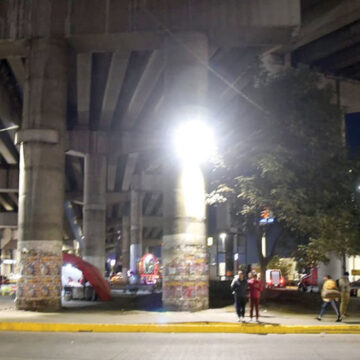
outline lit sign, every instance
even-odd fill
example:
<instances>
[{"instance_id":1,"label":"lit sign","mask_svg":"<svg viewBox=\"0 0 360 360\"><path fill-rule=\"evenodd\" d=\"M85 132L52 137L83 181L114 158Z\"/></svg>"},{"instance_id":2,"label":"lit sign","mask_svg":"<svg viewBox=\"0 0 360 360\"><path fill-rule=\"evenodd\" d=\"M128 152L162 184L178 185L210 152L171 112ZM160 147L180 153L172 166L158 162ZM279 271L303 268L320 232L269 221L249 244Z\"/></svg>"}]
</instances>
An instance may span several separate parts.
<instances>
[{"instance_id":1,"label":"lit sign","mask_svg":"<svg viewBox=\"0 0 360 360\"><path fill-rule=\"evenodd\" d=\"M269 208L265 208L261 213L261 215L260 224L264 225L266 224L270 224L275 222L275 217L274 219L272 211Z\"/></svg>"},{"instance_id":2,"label":"lit sign","mask_svg":"<svg viewBox=\"0 0 360 360\"><path fill-rule=\"evenodd\" d=\"M260 224L270 224L275 222L275 218L268 218L264 219L260 219Z\"/></svg>"}]
</instances>

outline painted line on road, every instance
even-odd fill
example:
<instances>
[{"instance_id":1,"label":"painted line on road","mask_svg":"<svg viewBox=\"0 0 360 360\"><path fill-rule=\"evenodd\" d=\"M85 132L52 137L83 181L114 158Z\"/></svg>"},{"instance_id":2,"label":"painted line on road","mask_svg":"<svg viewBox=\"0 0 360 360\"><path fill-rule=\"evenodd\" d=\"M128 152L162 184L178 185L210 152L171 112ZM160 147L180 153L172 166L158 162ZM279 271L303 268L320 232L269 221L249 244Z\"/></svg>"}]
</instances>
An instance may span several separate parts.
<instances>
[{"instance_id":1,"label":"painted line on road","mask_svg":"<svg viewBox=\"0 0 360 360\"><path fill-rule=\"evenodd\" d=\"M317 334L321 333L338 334L360 334L360 325L283 325L267 324L242 324L220 323L179 323L157 324L105 324L51 323L19 322L0 322L0 331L48 332L71 332L124 333L134 333L138 332L147 333L236 333L259 334Z\"/></svg>"}]
</instances>

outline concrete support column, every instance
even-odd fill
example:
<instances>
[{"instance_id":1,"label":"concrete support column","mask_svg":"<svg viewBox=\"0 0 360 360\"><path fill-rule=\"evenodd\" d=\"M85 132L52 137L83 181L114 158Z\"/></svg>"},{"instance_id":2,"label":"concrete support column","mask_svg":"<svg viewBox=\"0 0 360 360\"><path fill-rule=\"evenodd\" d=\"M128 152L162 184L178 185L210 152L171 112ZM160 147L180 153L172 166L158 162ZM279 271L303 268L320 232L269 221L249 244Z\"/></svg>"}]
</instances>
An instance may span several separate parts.
<instances>
[{"instance_id":1,"label":"concrete support column","mask_svg":"<svg viewBox=\"0 0 360 360\"><path fill-rule=\"evenodd\" d=\"M67 50L65 42L51 39L41 40L31 40L30 47L30 52L26 65L27 77L24 90L24 108L22 128L17 135L17 142L20 146L20 183L19 187L18 260L20 276L18 281L16 305L18 309L38 311L55 311L61 309L61 278L64 204L64 166L65 162L64 143L64 136L66 125L67 87Z\"/></svg>"},{"instance_id":2,"label":"concrete support column","mask_svg":"<svg viewBox=\"0 0 360 360\"><path fill-rule=\"evenodd\" d=\"M122 230L121 241L122 239L121 246L122 272L125 276L130 267L130 236L129 232L130 226L130 220L128 216L124 216L122 219Z\"/></svg>"},{"instance_id":3,"label":"concrete support column","mask_svg":"<svg viewBox=\"0 0 360 360\"><path fill-rule=\"evenodd\" d=\"M142 194L137 190L132 189L130 192L130 269L134 274L137 273L137 265L142 255Z\"/></svg>"},{"instance_id":4,"label":"concrete support column","mask_svg":"<svg viewBox=\"0 0 360 360\"><path fill-rule=\"evenodd\" d=\"M172 163L165 164L164 183L164 216L162 257L163 261L163 304L168 309L178 311L195 311L208 308L209 303L208 296L209 281L205 226L205 186L203 177L200 167L195 164L187 164L173 159ZM206 35L199 33L184 33L177 36L176 41L172 38L167 41L165 48L165 57L166 61L165 76L166 115L168 123L175 129L179 123L206 115L207 86L208 71L207 66L208 52Z\"/></svg>"},{"instance_id":5,"label":"concrete support column","mask_svg":"<svg viewBox=\"0 0 360 360\"><path fill-rule=\"evenodd\" d=\"M106 227L106 156L102 154L92 152L85 155L85 165L84 176L85 180L84 187L83 227L84 237L84 247L82 255L85 260L99 268L102 273L105 274L105 249Z\"/></svg>"}]
</instances>

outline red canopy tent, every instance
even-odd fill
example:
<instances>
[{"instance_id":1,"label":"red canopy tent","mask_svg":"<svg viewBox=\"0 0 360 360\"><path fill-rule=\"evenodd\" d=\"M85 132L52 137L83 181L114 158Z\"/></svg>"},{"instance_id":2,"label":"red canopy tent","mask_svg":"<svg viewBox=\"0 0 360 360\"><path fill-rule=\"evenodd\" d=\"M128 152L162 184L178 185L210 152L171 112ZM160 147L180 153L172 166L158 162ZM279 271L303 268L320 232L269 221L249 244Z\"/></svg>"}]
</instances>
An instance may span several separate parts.
<instances>
[{"instance_id":1,"label":"red canopy tent","mask_svg":"<svg viewBox=\"0 0 360 360\"><path fill-rule=\"evenodd\" d=\"M103 276L98 268L75 255L63 253L63 264L67 263L71 264L83 272L85 279L90 282L96 292L102 301L109 301L112 299L110 290L110 286Z\"/></svg>"}]
</instances>

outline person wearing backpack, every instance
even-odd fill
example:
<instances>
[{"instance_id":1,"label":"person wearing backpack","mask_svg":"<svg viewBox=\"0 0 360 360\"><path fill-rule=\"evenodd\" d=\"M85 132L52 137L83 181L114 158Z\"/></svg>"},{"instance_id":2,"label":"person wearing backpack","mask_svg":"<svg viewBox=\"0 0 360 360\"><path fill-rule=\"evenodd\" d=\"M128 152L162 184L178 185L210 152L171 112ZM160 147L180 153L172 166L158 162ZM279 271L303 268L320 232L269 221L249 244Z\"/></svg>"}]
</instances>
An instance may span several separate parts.
<instances>
[{"instance_id":1,"label":"person wearing backpack","mask_svg":"<svg viewBox=\"0 0 360 360\"><path fill-rule=\"evenodd\" d=\"M329 305L331 304L334 310L337 315L337 319L336 322L341 322L342 318L340 313L339 306L340 293L338 290L336 283L331 277L330 275L326 275L324 278L324 282L321 293L322 301L323 301L321 307L320 313L318 317L317 316L317 320L321 321L322 317L325 313Z\"/></svg>"},{"instance_id":2,"label":"person wearing backpack","mask_svg":"<svg viewBox=\"0 0 360 360\"><path fill-rule=\"evenodd\" d=\"M239 271L237 276L235 276L231 284L232 293L234 296L234 301L235 307L239 323L240 321L244 322L245 320L245 308L247 299L248 283L246 279L245 280L245 275L243 271Z\"/></svg>"}]
</instances>

